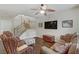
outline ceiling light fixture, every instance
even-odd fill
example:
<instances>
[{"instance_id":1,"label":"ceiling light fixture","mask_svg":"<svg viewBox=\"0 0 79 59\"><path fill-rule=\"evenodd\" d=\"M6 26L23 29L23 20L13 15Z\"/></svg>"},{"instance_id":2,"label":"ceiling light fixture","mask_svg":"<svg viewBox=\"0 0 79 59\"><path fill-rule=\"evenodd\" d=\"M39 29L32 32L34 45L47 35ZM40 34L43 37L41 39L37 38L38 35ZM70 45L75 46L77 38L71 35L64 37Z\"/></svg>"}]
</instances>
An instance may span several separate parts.
<instances>
[{"instance_id":1,"label":"ceiling light fixture","mask_svg":"<svg viewBox=\"0 0 79 59\"><path fill-rule=\"evenodd\" d=\"M47 5L43 5L41 8L42 10L46 10L47 9Z\"/></svg>"},{"instance_id":2,"label":"ceiling light fixture","mask_svg":"<svg viewBox=\"0 0 79 59\"><path fill-rule=\"evenodd\" d=\"M41 15L42 14L45 14L45 10L40 10Z\"/></svg>"}]
</instances>

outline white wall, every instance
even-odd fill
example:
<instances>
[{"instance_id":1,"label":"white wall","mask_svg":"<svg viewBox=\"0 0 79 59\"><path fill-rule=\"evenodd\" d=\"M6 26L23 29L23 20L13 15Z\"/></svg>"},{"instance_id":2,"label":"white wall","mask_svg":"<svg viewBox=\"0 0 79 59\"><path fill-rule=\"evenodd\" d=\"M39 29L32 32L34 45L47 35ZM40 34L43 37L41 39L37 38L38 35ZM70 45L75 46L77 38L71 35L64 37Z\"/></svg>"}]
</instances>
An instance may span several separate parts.
<instances>
[{"instance_id":1,"label":"white wall","mask_svg":"<svg viewBox=\"0 0 79 59\"><path fill-rule=\"evenodd\" d=\"M31 24L30 22L31 28L35 28L36 26L35 22L36 22L35 18L28 16L21 15L17 15L14 19L13 21L14 27L16 27L22 23L23 23L24 19L26 22L29 22L30 20Z\"/></svg>"},{"instance_id":2,"label":"white wall","mask_svg":"<svg viewBox=\"0 0 79 59\"><path fill-rule=\"evenodd\" d=\"M79 26L78 25L79 25L79 20L78 19L79 19L79 8L73 8L73 9L65 10L66 11L58 12L50 15L52 17L48 20L48 18L46 17L43 18L43 17L40 17L39 19L36 19L32 17L26 16L26 19L28 19L32 21L32 23L31 26L32 28L35 29L37 32L38 33L38 36L42 36L43 34L55 35L56 36L56 39L59 39L60 35L62 35L62 34L66 34L66 33L74 33L74 32L79 32ZM21 23L21 18L20 17L17 17L14 20L8 19L7 21L6 19L0 19L0 31L9 30L9 31L12 31L13 30L13 24L14 26L18 26ZM44 26L42 28L41 27L40 28L38 27L38 23L40 23L40 22L50 21L50 19L52 20L57 20L58 21L58 29L57 30L50 29L49 31L48 29L44 29ZM62 28L62 22L63 20L73 20L73 28ZM15 22L13 23L13 22ZM44 25L44 24L43 25Z\"/></svg>"},{"instance_id":3,"label":"white wall","mask_svg":"<svg viewBox=\"0 0 79 59\"><path fill-rule=\"evenodd\" d=\"M30 27L31 28L28 28L25 30L32 29L36 31L36 26L35 22L36 24L35 18L28 16L22 15L18 15L14 18L13 23L13 28L15 28L20 25L25 21L25 22L29 23Z\"/></svg>"},{"instance_id":4,"label":"white wall","mask_svg":"<svg viewBox=\"0 0 79 59\"><path fill-rule=\"evenodd\" d=\"M79 15L78 17L79 13L79 8L75 8L67 10L61 12L53 13L55 14L51 15L51 20L57 20L58 22L58 29L54 30L55 29L44 29L44 25L42 28L37 27L38 35L41 36L44 34L55 35L56 39L59 39L60 35L67 34L65 33L70 33L79 32L79 25L78 27L79 23ZM62 28L62 21L65 20L73 20L73 28ZM42 21L37 22L39 23L40 22L51 21L49 20L46 20Z\"/></svg>"},{"instance_id":5,"label":"white wall","mask_svg":"<svg viewBox=\"0 0 79 59\"><path fill-rule=\"evenodd\" d=\"M0 17L0 32L5 31L11 31L12 32L13 31L12 24L12 19L1 19Z\"/></svg>"}]
</instances>

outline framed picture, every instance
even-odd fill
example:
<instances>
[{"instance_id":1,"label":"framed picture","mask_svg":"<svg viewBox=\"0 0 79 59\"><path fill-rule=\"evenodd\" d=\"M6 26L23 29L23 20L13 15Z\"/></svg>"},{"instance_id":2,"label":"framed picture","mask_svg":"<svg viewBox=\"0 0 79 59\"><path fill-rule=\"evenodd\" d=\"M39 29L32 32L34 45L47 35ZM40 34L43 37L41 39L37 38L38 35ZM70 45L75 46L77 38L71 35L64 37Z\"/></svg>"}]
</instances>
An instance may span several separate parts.
<instances>
[{"instance_id":1,"label":"framed picture","mask_svg":"<svg viewBox=\"0 0 79 59\"><path fill-rule=\"evenodd\" d=\"M65 20L63 21L62 22L62 27L65 28L72 28L73 26L73 20Z\"/></svg>"},{"instance_id":2,"label":"framed picture","mask_svg":"<svg viewBox=\"0 0 79 59\"><path fill-rule=\"evenodd\" d=\"M43 23L39 23L38 25L39 27L43 27Z\"/></svg>"}]
</instances>

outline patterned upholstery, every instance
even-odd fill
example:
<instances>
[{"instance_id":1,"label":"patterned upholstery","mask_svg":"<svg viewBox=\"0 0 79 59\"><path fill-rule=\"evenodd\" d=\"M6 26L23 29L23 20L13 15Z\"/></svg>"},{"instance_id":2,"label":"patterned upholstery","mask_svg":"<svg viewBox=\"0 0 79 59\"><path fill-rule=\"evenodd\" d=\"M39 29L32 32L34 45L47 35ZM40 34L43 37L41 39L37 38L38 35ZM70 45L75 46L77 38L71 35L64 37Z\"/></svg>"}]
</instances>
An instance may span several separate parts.
<instances>
[{"instance_id":1,"label":"patterned upholstery","mask_svg":"<svg viewBox=\"0 0 79 59\"><path fill-rule=\"evenodd\" d=\"M8 39L7 40L5 35L1 35L0 37L2 40L4 47L6 51L6 53L11 53L10 46L9 48L10 45Z\"/></svg>"},{"instance_id":2,"label":"patterned upholstery","mask_svg":"<svg viewBox=\"0 0 79 59\"><path fill-rule=\"evenodd\" d=\"M26 45L26 44L22 39L21 41L19 37L12 36L14 35L12 33L8 31L4 31L2 35L0 35L0 37L2 41L7 54L17 54L15 53L21 54L25 54L23 53L28 54L33 54L40 53L40 47L35 45L36 46L31 46L25 47L24 45ZM24 47L25 48L21 50L21 48L19 52L17 49L18 48L22 47L23 46L24 46Z\"/></svg>"},{"instance_id":3,"label":"patterned upholstery","mask_svg":"<svg viewBox=\"0 0 79 59\"><path fill-rule=\"evenodd\" d=\"M2 40L4 47L6 51L6 53L12 54L13 52L13 54L17 52L16 49L18 47L24 44L25 44L25 42L21 40L17 37L13 36L12 33L8 32L10 31L5 31L5 33L4 31L2 35L0 35L0 37Z\"/></svg>"},{"instance_id":4,"label":"patterned upholstery","mask_svg":"<svg viewBox=\"0 0 79 59\"><path fill-rule=\"evenodd\" d=\"M47 42L52 43L54 42L55 38L54 36L47 35L43 35L43 40Z\"/></svg>"},{"instance_id":5,"label":"patterned upholstery","mask_svg":"<svg viewBox=\"0 0 79 59\"><path fill-rule=\"evenodd\" d=\"M66 43L73 41L73 39L77 37L76 34L67 34L65 35L61 35L60 39L65 40L65 42L68 42Z\"/></svg>"},{"instance_id":6,"label":"patterned upholstery","mask_svg":"<svg viewBox=\"0 0 79 59\"><path fill-rule=\"evenodd\" d=\"M2 34L1 37L4 47L6 51L6 53L15 53L15 49L16 49L18 42L17 44L16 39L15 41L13 37L8 37L4 34Z\"/></svg>"}]
</instances>

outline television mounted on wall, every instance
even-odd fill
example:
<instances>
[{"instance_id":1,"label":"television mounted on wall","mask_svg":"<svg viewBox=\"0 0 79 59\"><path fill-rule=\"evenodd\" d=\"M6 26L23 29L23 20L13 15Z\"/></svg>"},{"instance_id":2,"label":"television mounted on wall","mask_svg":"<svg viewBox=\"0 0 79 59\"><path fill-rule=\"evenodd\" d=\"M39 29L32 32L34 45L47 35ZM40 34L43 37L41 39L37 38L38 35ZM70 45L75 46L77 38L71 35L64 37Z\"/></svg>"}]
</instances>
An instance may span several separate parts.
<instances>
[{"instance_id":1,"label":"television mounted on wall","mask_svg":"<svg viewBox=\"0 0 79 59\"><path fill-rule=\"evenodd\" d=\"M47 29L57 29L57 20L53 21L48 21L44 22L44 28Z\"/></svg>"}]
</instances>

